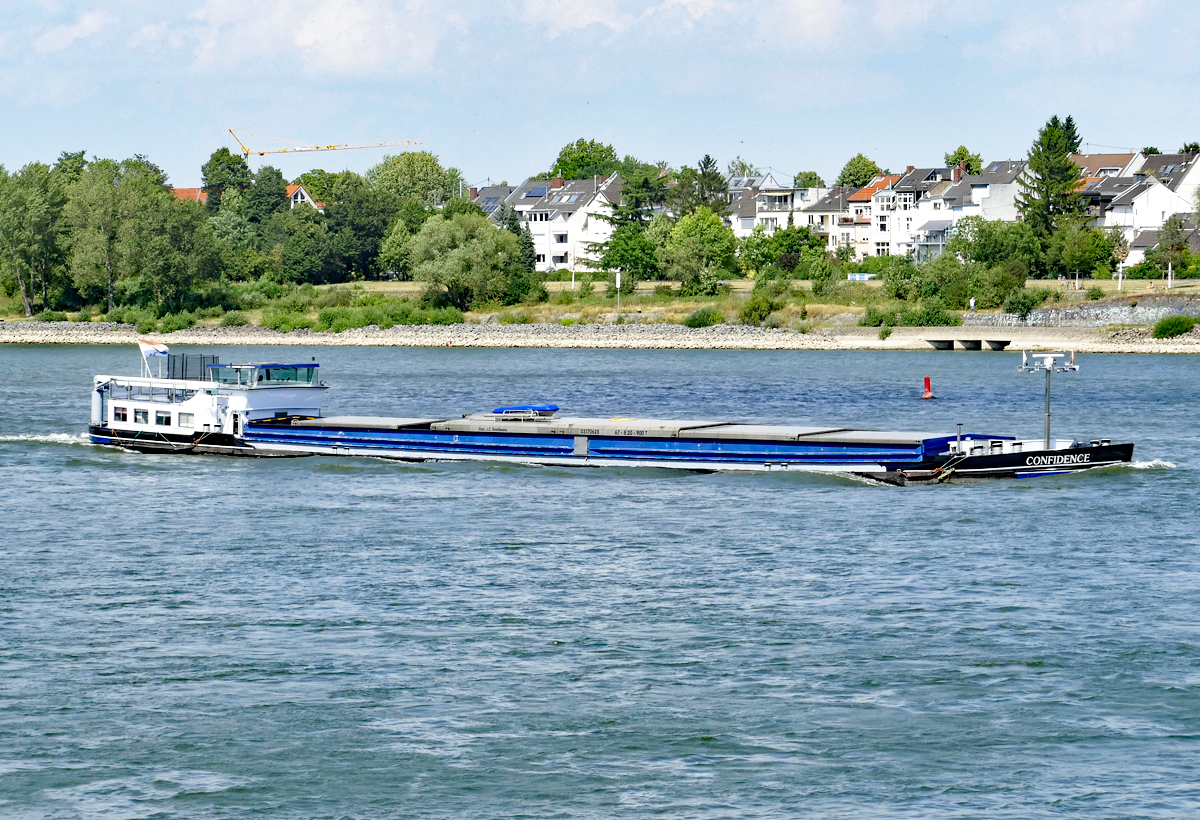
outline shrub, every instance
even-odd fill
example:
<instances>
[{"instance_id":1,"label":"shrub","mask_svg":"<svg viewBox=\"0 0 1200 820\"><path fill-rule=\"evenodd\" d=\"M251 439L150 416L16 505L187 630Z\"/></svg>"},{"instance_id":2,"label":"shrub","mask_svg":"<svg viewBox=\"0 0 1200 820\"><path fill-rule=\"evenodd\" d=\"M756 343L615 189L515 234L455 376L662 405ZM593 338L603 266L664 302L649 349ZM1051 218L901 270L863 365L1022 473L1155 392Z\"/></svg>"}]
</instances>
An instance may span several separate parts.
<instances>
[{"instance_id":1,"label":"shrub","mask_svg":"<svg viewBox=\"0 0 1200 820\"><path fill-rule=\"evenodd\" d=\"M1098 286L1092 286L1087 289L1086 294L1088 300L1095 301L1101 300L1104 296L1104 292L1102 288Z\"/></svg>"},{"instance_id":2,"label":"shrub","mask_svg":"<svg viewBox=\"0 0 1200 820\"><path fill-rule=\"evenodd\" d=\"M296 329L313 328L313 321L304 314L276 309L269 309L263 313L263 325L283 333L289 333Z\"/></svg>"},{"instance_id":3,"label":"shrub","mask_svg":"<svg viewBox=\"0 0 1200 820\"><path fill-rule=\"evenodd\" d=\"M576 320L572 318L564 318L559 321L559 325L566 326L570 326L576 324Z\"/></svg>"},{"instance_id":4,"label":"shrub","mask_svg":"<svg viewBox=\"0 0 1200 820\"><path fill-rule=\"evenodd\" d=\"M693 328L702 328L724 323L724 315L714 307L707 306L698 309L689 314L683 322L685 326Z\"/></svg>"},{"instance_id":5,"label":"shrub","mask_svg":"<svg viewBox=\"0 0 1200 820\"><path fill-rule=\"evenodd\" d=\"M1172 338L1190 332L1197 324L1196 318L1189 315L1172 315L1162 319L1154 325L1153 332L1154 338Z\"/></svg>"},{"instance_id":6,"label":"shrub","mask_svg":"<svg viewBox=\"0 0 1200 820\"><path fill-rule=\"evenodd\" d=\"M245 326L249 323L244 313L240 311L234 310L226 313L221 319L220 326L225 327L238 327Z\"/></svg>"},{"instance_id":7,"label":"shrub","mask_svg":"<svg viewBox=\"0 0 1200 820\"><path fill-rule=\"evenodd\" d=\"M572 305L576 300L574 291L569 290L562 290L553 297L553 303L557 305Z\"/></svg>"},{"instance_id":8,"label":"shrub","mask_svg":"<svg viewBox=\"0 0 1200 820\"><path fill-rule=\"evenodd\" d=\"M881 327L878 335L880 340L885 340L891 336L894 329L889 325L885 325Z\"/></svg>"},{"instance_id":9,"label":"shrub","mask_svg":"<svg viewBox=\"0 0 1200 820\"><path fill-rule=\"evenodd\" d=\"M56 322L62 322L67 321L67 316L64 312L50 310L41 312L34 317L35 321Z\"/></svg>"},{"instance_id":10,"label":"shrub","mask_svg":"<svg viewBox=\"0 0 1200 820\"><path fill-rule=\"evenodd\" d=\"M762 324L772 312L780 306L778 302L772 299L764 292L761 291L753 294L740 311L739 317L743 324L754 325Z\"/></svg>"},{"instance_id":11,"label":"shrub","mask_svg":"<svg viewBox=\"0 0 1200 820\"><path fill-rule=\"evenodd\" d=\"M959 326L963 323L961 317L948 311L936 302L925 303L921 308L902 312L899 323L902 326L921 327Z\"/></svg>"},{"instance_id":12,"label":"shrub","mask_svg":"<svg viewBox=\"0 0 1200 820\"><path fill-rule=\"evenodd\" d=\"M655 286L653 292L655 296L662 297L664 296L669 297L674 296L674 289L669 284L660 284Z\"/></svg>"},{"instance_id":13,"label":"shrub","mask_svg":"<svg viewBox=\"0 0 1200 820\"><path fill-rule=\"evenodd\" d=\"M896 320L896 314L881 309L874 306L868 306L863 316L859 322L859 326L868 327L887 327L895 324Z\"/></svg>"},{"instance_id":14,"label":"shrub","mask_svg":"<svg viewBox=\"0 0 1200 820\"><path fill-rule=\"evenodd\" d=\"M1026 319L1030 313L1044 302L1048 294L1046 290L1032 290L1024 288L1013 291L1005 300L1002 307L1005 312L1016 314L1022 320Z\"/></svg>"},{"instance_id":15,"label":"shrub","mask_svg":"<svg viewBox=\"0 0 1200 820\"><path fill-rule=\"evenodd\" d=\"M175 314L169 314L161 318L158 323L159 329L162 332L167 333L188 328L195 324L195 318L190 312L182 312Z\"/></svg>"},{"instance_id":16,"label":"shrub","mask_svg":"<svg viewBox=\"0 0 1200 820\"><path fill-rule=\"evenodd\" d=\"M462 312L453 306L425 307L408 300L393 300L381 299L374 304L351 306L337 306L325 308L319 312L315 328L320 331L329 330L335 332L374 325L384 329L397 325L445 325L463 323L464 319Z\"/></svg>"},{"instance_id":17,"label":"shrub","mask_svg":"<svg viewBox=\"0 0 1200 820\"><path fill-rule=\"evenodd\" d=\"M594 291L594 284L590 274L584 274L578 281L578 297L582 300L592 295Z\"/></svg>"},{"instance_id":18,"label":"shrub","mask_svg":"<svg viewBox=\"0 0 1200 820\"><path fill-rule=\"evenodd\" d=\"M527 304L536 304L549 301L549 292L541 282L534 282L521 301Z\"/></svg>"}]
</instances>

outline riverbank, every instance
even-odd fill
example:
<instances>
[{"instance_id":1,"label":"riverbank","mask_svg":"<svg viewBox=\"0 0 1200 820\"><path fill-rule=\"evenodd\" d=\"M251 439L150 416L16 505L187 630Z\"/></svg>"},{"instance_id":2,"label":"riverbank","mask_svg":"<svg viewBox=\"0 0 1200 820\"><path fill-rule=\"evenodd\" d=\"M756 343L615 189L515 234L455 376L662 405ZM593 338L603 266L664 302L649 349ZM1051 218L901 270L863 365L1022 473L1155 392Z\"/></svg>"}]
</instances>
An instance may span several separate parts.
<instances>
[{"instance_id":1,"label":"riverbank","mask_svg":"<svg viewBox=\"0 0 1200 820\"><path fill-rule=\"evenodd\" d=\"M534 325L466 324L446 326L395 326L385 330L374 326L335 333L300 330L286 333L255 326L233 327L194 327L165 334L149 334L168 345L263 345L564 348L696 349L931 350L930 340L1002 340L1010 342L1009 349L1043 350L1060 349L1099 353L1200 353L1200 329L1172 339L1153 339L1149 327L1131 327L1114 329L1030 327L986 328L971 327L925 328L895 328L887 339L880 339L877 328L846 327L815 330L809 333L740 325L722 325L697 329L671 324ZM139 335L133 326L98 322L0 322L0 344L134 344Z\"/></svg>"}]
</instances>

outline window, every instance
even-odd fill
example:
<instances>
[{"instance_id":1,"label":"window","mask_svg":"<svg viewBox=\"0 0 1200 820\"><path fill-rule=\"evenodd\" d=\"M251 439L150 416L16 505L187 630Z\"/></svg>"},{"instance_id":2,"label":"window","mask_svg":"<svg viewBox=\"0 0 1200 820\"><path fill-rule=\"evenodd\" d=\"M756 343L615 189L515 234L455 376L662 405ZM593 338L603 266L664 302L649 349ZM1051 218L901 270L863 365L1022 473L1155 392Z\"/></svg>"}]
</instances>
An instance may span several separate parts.
<instances>
[{"instance_id":1,"label":"window","mask_svg":"<svg viewBox=\"0 0 1200 820\"><path fill-rule=\"evenodd\" d=\"M548 191L548 187L535 187L526 192L525 197L528 198L539 198L545 196Z\"/></svg>"},{"instance_id":2,"label":"window","mask_svg":"<svg viewBox=\"0 0 1200 820\"><path fill-rule=\"evenodd\" d=\"M851 240L851 236L849 232L843 232L841 235L841 241L846 244L849 244Z\"/></svg>"},{"instance_id":3,"label":"window","mask_svg":"<svg viewBox=\"0 0 1200 820\"><path fill-rule=\"evenodd\" d=\"M556 195L552 201L554 203L558 203L562 201L563 199L563 195Z\"/></svg>"},{"instance_id":4,"label":"window","mask_svg":"<svg viewBox=\"0 0 1200 820\"><path fill-rule=\"evenodd\" d=\"M124 407L113 407L113 421L116 422L118 421L123 422L127 422L127 409Z\"/></svg>"},{"instance_id":5,"label":"window","mask_svg":"<svg viewBox=\"0 0 1200 820\"><path fill-rule=\"evenodd\" d=\"M933 209L935 210L939 210L941 206L941 203L937 201L934 201L932 205Z\"/></svg>"},{"instance_id":6,"label":"window","mask_svg":"<svg viewBox=\"0 0 1200 820\"><path fill-rule=\"evenodd\" d=\"M549 221L550 216L550 212L530 212L528 216L528 220L534 222Z\"/></svg>"},{"instance_id":7,"label":"window","mask_svg":"<svg viewBox=\"0 0 1200 820\"><path fill-rule=\"evenodd\" d=\"M171 426L171 413L167 411L155 411L155 422L156 426Z\"/></svg>"},{"instance_id":8,"label":"window","mask_svg":"<svg viewBox=\"0 0 1200 820\"><path fill-rule=\"evenodd\" d=\"M134 409L134 423L139 424L148 424L148 409Z\"/></svg>"},{"instance_id":9,"label":"window","mask_svg":"<svg viewBox=\"0 0 1200 820\"><path fill-rule=\"evenodd\" d=\"M544 254L536 254L536 263L544 263L546 258Z\"/></svg>"},{"instance_id":10,"label":"window","mask_svg":"<svg viewBox=\"0 0 1200 820\"><path fill-rule=\"evenodd\" d=\"M890 248L887 242L876 242L876 256L890 256Z\"/></svg>"},{"instance_id":11,"label":"window","mask_svg":"<svg viewBox=\"0 0 1200 820\"><path fill-rule=\"evenodd\" d=\"M886 216L880 215L877 220L877 227L879 231L886 232L888 229Z\"/></svg>"},{"instance_id":12,"label":"window","mask_svg":"<svg viewBox=\"0 0 1200 820\"><path fill-rule=\"evenodd\" d=\"M182 428L194 428L194 414L182 412L178 414L178 426Z\"/></svg>"},{"instance_id":13,"label":"window","mask_svg":"<svg viewBox=\"0 0 1200 820\"><path fill-rule=\"evenodd\" d=\"M567 234L562 233L554 234L554 239L555 243L562 244L567 243Z\"/></svg>"},{"instance_id":14,"label":"window","mask_svg":"<svg viewBox=\"0 0 1200 820\"><path fill-rule=\"evenodd\" d=\"M568 260L568 255L564 253L560 256L553 256L551 261L555 264L567 264Z\"/></svg>"},{"instance_id":15,"label":"window","mask_svg":"<svg viewBox=\"0 0 1200 820\"><path fill-rule=\"evenodd\" d=\"M570 197L569 203L573 203L577 202L580 196L579 194L575 194Z\"/></svg>"},{"instance_id":16,"label":"window","mask_svg":"<svg viewBox=\"0 0 1200 820\"><path fill-rule=\"evenodd\" d=\"M811 225L815 224L815 216L810 214L808 217L808 224Z\"/></svg>"}]
</instances>

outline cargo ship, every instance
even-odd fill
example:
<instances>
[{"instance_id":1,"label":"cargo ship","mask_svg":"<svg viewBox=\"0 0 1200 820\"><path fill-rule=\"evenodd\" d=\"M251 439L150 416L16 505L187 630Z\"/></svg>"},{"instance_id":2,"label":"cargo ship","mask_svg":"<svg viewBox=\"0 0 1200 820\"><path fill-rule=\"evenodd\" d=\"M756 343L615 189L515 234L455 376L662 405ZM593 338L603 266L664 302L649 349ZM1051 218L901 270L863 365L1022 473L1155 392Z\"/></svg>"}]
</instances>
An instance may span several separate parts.
<instances>
[{"instance_id":1,"label":"cargo ship","mask_svg":"<svg viewBox=\"0 0 1200 820\"><path fill-rule=\"evenodd\" d=\"M562 416L552 403L512 406L450 418L323 416L321 410L327 384L319 378L319 363L271 362L221 363L216 355L170 354L164 345L142 340L143 372L138 376L94 376L89 434L92 442L148 453L182 453L256 457L318 456L371 457L413 462L482 461L554 466L651 467L704 471L804 471L842 473L894 485L977 481L1067 474L1132 461L1133 443L1050 438L1048 375L1045 436L1035 440L987 433L942 433L871 430L845 426L766 425L725 420ZM151 359L158 359L159 375L151 375Z\"/></svg>"}]
</instances>

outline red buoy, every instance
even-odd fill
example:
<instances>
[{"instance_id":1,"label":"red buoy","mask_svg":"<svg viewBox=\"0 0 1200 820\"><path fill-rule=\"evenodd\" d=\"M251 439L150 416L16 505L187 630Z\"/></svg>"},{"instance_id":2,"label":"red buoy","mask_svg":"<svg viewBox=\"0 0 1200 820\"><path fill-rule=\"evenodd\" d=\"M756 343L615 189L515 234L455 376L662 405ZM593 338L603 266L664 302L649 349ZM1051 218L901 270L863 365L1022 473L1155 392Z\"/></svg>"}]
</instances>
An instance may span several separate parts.
<instances>
[{"instance_id":1,"label":"red buoy","mask_svg":"<svg viewBox=\"0 0 1200 820\"><path fill-rule=\"evenodd\" d=\"M926 400L935 398L931 389L931 378L927 376L924 379L924 392L921 398Z\"/></svg>"}]
</instances>

